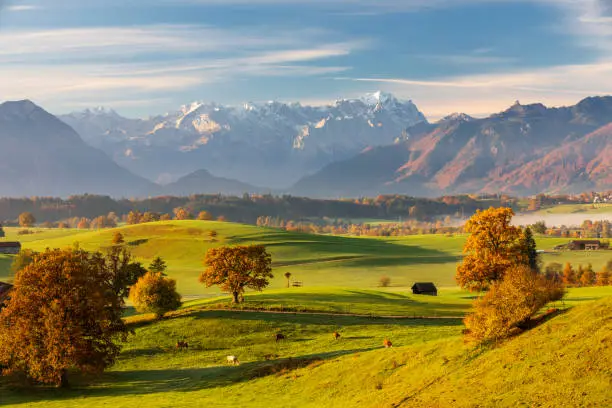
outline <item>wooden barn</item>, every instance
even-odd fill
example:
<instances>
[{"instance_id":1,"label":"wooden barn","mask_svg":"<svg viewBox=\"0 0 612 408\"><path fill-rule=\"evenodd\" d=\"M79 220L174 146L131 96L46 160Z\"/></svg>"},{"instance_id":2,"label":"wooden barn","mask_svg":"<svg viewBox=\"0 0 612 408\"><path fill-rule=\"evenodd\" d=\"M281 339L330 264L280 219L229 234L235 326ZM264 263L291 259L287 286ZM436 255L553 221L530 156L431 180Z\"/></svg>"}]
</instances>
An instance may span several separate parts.
<instances>
[{"instance_id":1,"label":"wooden barn","mask_svg":"<svg viewBox=\"0 0 612 408\"><path fill-rule=\"evenodd\" d=\"M438 291L434 283L428 282L423 282L419 283L415 283L412 287L413 294L418 295L422 295L437 296Z\"/></svg>"},{"instance_id":2,"label":"wooden barn","mask_svg":"<svg viewBox=\"0 0 612 408\"><path fill-rule=\"evenodd\" d=\"M602 241L596 240L573 240L568 243L568 249L573 251L582 250L599 250L608 247L601 242Z\"/></svg>"},{"instance_id":3,"label":"wooden barn","mask_svg":"<svg viewBox=\"0 0 612 408\"><path fill-rule=\"evenodd\" d=\"M21 250L21 244L18 242L0 242L0 254L18 254Z\"/></svg>"},{"instance_id":4,"label":"wooden barn","mask_svg":"<svg viewBox=\"0 0 612 408\"><path fill-rule=\"evenodd\" d=\"M13 286L7 283L1 282L0 283L0 309L2 309L4 301L8 298L9 291L11 290Z\"/></svg>"}]
</instances>

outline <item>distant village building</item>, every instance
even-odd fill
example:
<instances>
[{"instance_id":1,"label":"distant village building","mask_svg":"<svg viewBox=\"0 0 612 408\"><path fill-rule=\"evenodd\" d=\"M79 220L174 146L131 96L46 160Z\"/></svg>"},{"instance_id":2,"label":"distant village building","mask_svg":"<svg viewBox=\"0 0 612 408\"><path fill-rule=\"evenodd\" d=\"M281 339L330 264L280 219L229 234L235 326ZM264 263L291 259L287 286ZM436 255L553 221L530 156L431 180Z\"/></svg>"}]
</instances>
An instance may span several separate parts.
<instances>
[{"instance_id":1,"label":"distant village building","mask_svg":"<svg viewBox=\"0 0 612 408\"><path fill-rule=\"evenodd\" d=\"M598 240L573 240L568 243L567 248L574 251L581 250L594 250L607 249L609 244L605 244Z\"/></svg>"},{"instance_id":2,"label":"distant village building","mask_svg":"<svg viewBox=\"0 0 612 408\"><path fill-rule=\"evenodd\" d=\"M422 295L437 296L438 291L436 287L433 283L429 282L422 282L420 283L415 283L412 287L413 294L418 295Z\"/></svg>"},{"instance_id":3,"label":"distant village building","mask_svg":"<svg viewBox=\"0 0 612 408\"><path fill-rule=\"evenodd\" d=\"M21 250L21 244L18 242L0 242L0 254L14 254L14 255L18 254Z\"/></svg>"}]
</instances>

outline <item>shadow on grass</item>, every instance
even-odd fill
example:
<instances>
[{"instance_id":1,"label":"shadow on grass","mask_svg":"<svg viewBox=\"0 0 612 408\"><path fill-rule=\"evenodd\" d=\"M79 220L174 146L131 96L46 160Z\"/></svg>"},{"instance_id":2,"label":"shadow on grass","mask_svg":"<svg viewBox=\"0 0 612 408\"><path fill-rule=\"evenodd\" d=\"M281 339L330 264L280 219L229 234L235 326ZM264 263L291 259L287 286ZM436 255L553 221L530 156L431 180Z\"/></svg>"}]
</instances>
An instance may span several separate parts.
<instances>
[{"instance_id":1,"label":"shadow on grass","mask_svg":"<svg viewBox=\"0 0 612 408\"><path fill-rule=\"evenodd\" d=\"M203 319L226 319L248 321L264 321L269 323L282 324L299 324L333 326L389 325L410 326L457 326L462 325L461 317L445 319L422 319L398 318L400 319L373 317L363 317L317 314L270 313L264 312L247 312L225 311L201 311L193 314L196 320Z\"/></svg>"},{"instance_id":2,"label":"shadow on grass","mask_svg":"<svg viewBox=\"0 0 612 408\"><path fill-rule=\"evenodd\" d=\"M201 368L153 370L137 370L108 372L96 377L88 377L74 373L70 376L71 388L64 390L46 387L3 387L0 381L0 388L3 403L17 403L26 404L53 400L58 401L79 398L86 405L86 398L103 397L118 397L170 392L187 392L227 386L270 375L283 375L290 371L346 355L370 351L376 348L360 348L349 350L342 350L318 354L305 355L301 357L244 363L238 366L220 366Z\"/></svg>"}]
</instances>

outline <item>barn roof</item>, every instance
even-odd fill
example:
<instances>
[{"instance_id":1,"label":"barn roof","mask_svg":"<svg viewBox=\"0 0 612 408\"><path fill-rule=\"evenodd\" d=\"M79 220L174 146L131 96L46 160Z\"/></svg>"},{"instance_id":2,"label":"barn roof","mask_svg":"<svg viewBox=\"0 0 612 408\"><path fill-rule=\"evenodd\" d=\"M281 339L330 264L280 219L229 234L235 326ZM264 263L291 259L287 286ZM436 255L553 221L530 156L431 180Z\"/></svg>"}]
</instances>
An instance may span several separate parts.
<instances>
[{"instance_id":1,"label":"barn roof","mask_svg":"<svg viewBox=\"0 0 612 408\"><path fill-rule=\"evenodd\" d=\"M412 288L414 290L416 289L417 291L424 292L437 292L437 289L434 283L428 282L418 282L413 285Z\"/></svg>"},{"instance_id":2,"label":"barn roof","mask_svg":"<svg viewBox=\"0 0 612 408\"><path fill-rule=\"evenodd\" d=\"M0 242L0 248L21 248L21 246L20 242Z\"/></svg>"}]
</instances>

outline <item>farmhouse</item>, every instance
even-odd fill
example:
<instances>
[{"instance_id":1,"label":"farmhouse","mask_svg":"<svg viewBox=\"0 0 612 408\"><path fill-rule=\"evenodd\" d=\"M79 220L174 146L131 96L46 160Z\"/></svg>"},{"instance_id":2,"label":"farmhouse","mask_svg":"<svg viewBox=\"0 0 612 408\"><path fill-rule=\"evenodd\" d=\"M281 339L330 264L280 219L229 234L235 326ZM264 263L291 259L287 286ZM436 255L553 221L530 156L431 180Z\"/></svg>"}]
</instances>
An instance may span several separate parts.
<instances>
[{"instance_id":1,"label":"farmhouse","mask_svg":"<svg viewBox=\"0 0 612 408\"><path fill-rule=\"evenodd\" d=\"M437 290L436 286L432 283L431 282L427 282L425 283L415 283L412 287L413 294L418 295L422 295L437 296Z\"/></svg>"},{"instance_id":2,"label":"farmhouse","mask_svg":"<svg viewBox=\"0 0 612 408\"><path fill-rule=\"evenodd\" d=\"M9 291L13 286L7 283L1 282L0 283L0 309L2 309L4 301L7 300Z\"/></svg>"},{"instance_id":3,"label":"farmhouse","mask_svg":"<svg viewBox=\"0 0 612 408\"><path fill-rule=\"evenodd\" d=\"M603 249L608 247L608 245L603 243L598 240L573 240L568 243L568 249L573 251L580 250L598 250Z\"/></svg>"},{"instance_id":4,"label":"farmhouse","mask_svg":"<svg viewBox=\"0 0 612 408\"><path fill-rule=\"evenodd\" d=\"M0 242L0 254L17 254L20 252L21 248L21 244L18 242Z\"/></svg>"}]
</instances>

